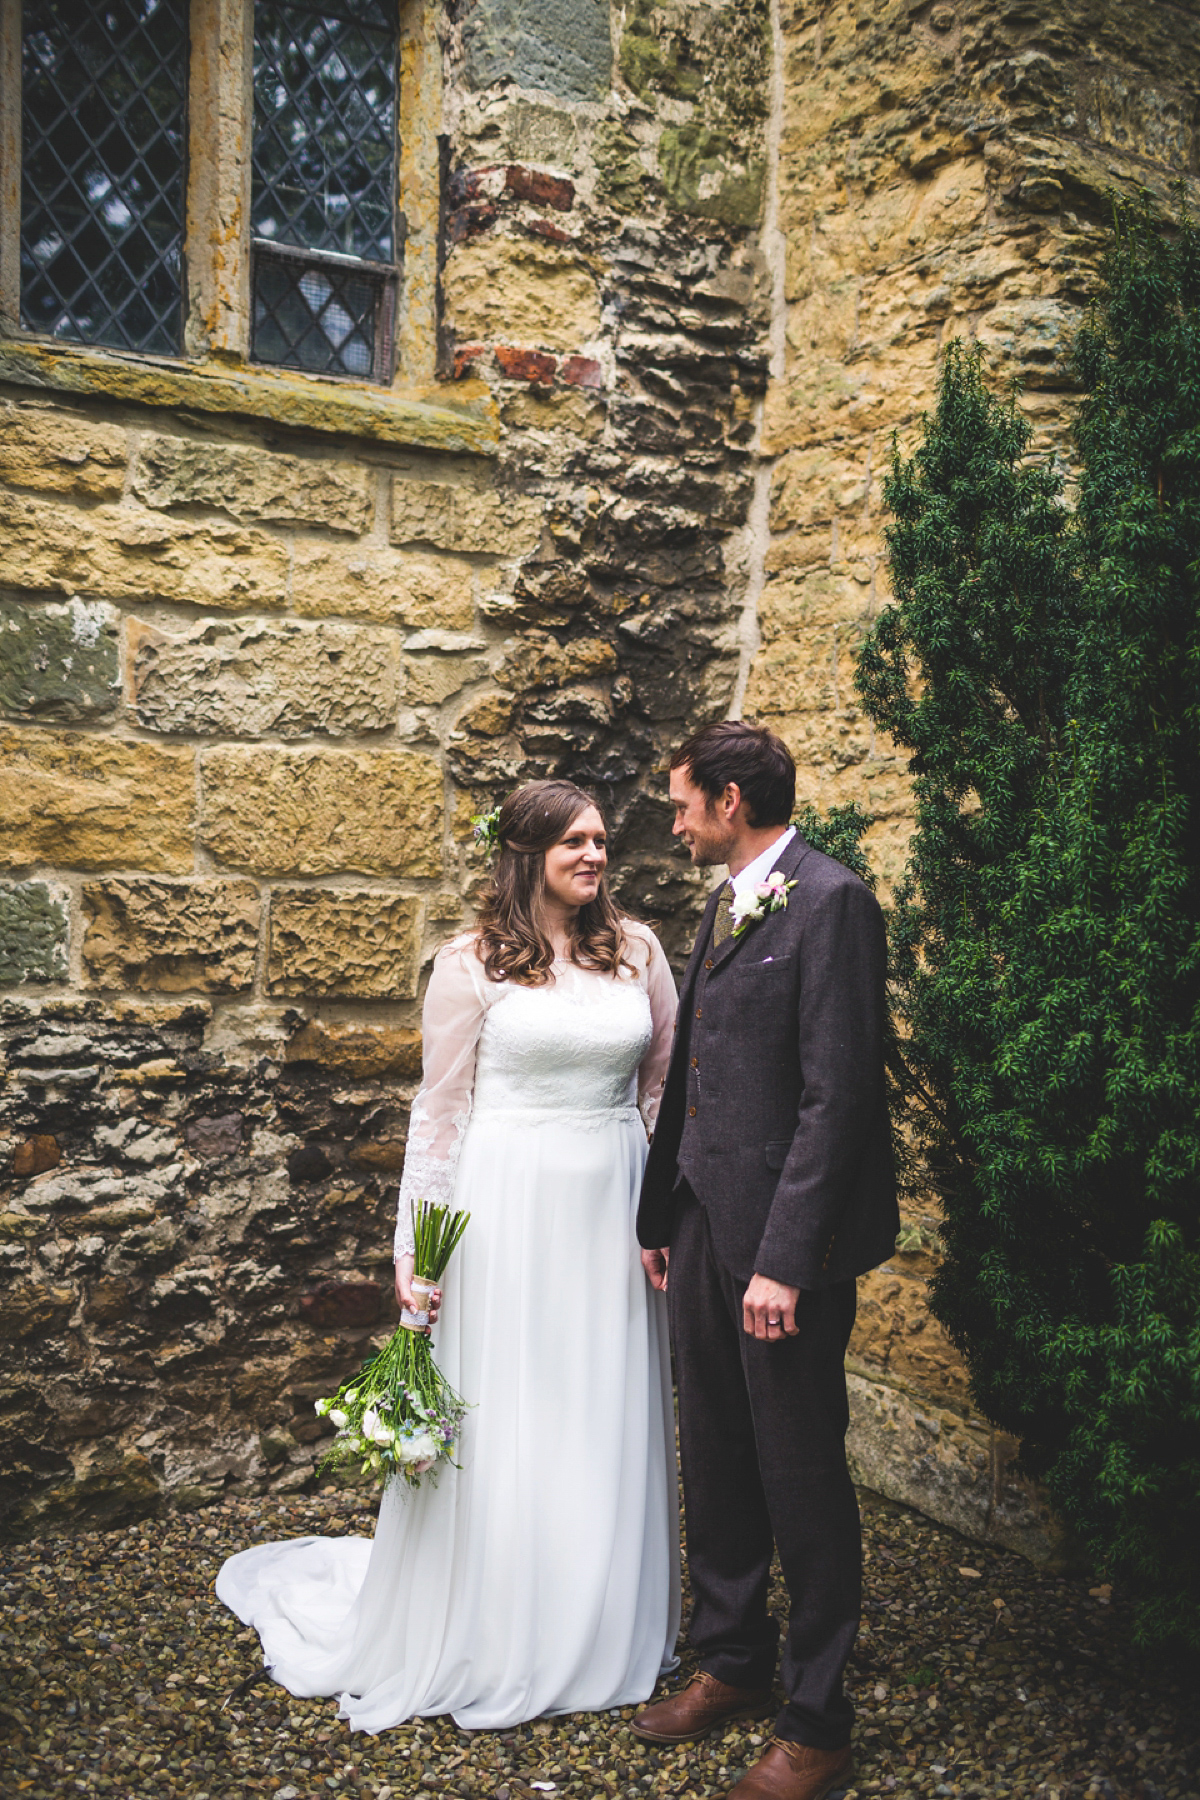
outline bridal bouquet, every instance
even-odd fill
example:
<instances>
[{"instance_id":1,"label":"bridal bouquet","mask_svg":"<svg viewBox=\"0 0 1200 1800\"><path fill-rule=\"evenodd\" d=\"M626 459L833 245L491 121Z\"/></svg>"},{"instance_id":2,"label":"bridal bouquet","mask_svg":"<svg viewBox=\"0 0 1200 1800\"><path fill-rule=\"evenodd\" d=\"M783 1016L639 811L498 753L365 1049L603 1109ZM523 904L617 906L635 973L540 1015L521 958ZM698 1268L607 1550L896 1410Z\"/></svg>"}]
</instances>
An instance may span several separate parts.
<instances>
[{"instance_id":1,"label":"bridal bouquet","mask_svg":"<svg viewBox=\"0 0 1200 1800\"><path fill-rule=\"evenodd\" d=\"M438 1462L450 1460L467 1406L438 1370L427 1333L428 1313L402 1310L401 1323L390 1341L332 1396L315 1402L317 1415L330 1418L338 1433L321 1463L322 1470L355 1462L384 1482L398 1472L413 1488ZM438 1285L471 1215L421 1201L412 1211L415 1247L414 1297L427 1297Z\"/></svg>"}]
</instances>

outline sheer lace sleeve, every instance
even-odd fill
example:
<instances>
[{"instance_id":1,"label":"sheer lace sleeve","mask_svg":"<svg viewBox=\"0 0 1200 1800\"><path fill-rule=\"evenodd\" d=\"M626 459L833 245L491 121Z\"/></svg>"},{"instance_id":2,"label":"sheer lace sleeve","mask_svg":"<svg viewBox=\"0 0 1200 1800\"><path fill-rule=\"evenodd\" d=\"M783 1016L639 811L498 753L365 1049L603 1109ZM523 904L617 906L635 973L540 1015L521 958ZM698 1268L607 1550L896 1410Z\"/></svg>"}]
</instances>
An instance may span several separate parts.
<instances>
[{"instance_id":1,"label":"sheer lace sleeve","mask_svg":"<svg viewBox=\"0 0 1200 1800\"><path fill-rule=\"evenodd\" d=\"M638 1069L638 1104L648 1131L653 1132L671 1053L677 1006L677 991L666 955L655 933L646 926L625 922L629 936L645 946L646 962L640 978L650 1001L653 1031L652 1041Z\"/></svg>"},{"instance_id":2,"label":"sheer lace sleeve","mask_svg":"<svg viewBox=\"0 0 1200 1800\"><path fill-rule=\"evenodd\" d=\"M449 1205L453 1198L459 1150L471 1112L477 1045L488 1004L487 983L470 939L459 939L441 949L435 960L423 1008L423 1080L411 1110L404 1167L400 1188L394 1255L412 1254L411 1207L420 1200Z\"/></svg>"}]
</instances>

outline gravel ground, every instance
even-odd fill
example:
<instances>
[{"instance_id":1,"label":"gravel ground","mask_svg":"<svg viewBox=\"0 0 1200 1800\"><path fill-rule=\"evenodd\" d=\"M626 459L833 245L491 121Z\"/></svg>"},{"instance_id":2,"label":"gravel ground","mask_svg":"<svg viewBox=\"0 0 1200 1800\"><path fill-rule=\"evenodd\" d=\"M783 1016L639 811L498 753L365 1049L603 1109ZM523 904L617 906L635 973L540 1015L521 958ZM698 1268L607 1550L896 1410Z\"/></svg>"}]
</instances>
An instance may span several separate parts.
<instances>
[{"instance_id":1,"label":"gravel ground","mask_svg":"<svg viewBox=\"0 0 1200 1800\"><path fill-rule=\"evenodd\" d=\"M256 1639L212 1599L213 1576L225 1555L265 1537L371 1531L373 1514L352 1495L327 1490L317 1497L246 1499L132 1528L7 1548L0 1555L0 1796L48 1800L83 1792L133 1800L236 1800L258 1794L298 1800L341 1794L396 1800L423 1793L525 1800L549 1792L596 1796L720 1796L758 1752L770 1724L740 1727L676 1753L651 1753L627 1729L632 1710L534 1723L505 1733L463 1734L447 1718L414 1723L375 1738L350 1734L331 1701L297 1701L260 1679ZM990 1553L902 1509L865 1496L866 1604L864 1629L849 1676L858 1711L856 1794L1038 1796L1056 1800L1189 1800L1200 1795L1200 1709L1195 1671L1146 1665L1129 1649L1129 1613L1121 1598L1079 1580L1039 1575L1016 1557Z\"/></svg>"}]
</instances>

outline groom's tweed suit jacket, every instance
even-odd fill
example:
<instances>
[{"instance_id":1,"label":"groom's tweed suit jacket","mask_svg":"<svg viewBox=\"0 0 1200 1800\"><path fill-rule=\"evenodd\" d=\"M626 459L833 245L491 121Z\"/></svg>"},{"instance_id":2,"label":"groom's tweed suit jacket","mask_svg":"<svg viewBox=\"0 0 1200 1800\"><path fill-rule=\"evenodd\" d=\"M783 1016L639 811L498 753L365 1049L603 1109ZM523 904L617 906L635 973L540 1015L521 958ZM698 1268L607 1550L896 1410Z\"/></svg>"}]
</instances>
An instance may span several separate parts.
<instances>
[{"instance_id":1,"label":"groom's tweed suit jacket","mask_svg":"<svg viewBox=\"0 0 1200 1800\"><path fill-rule=\"evenodd\" d=\"M794 886L786 906L715 948L711 939L719 894L711 896L682 984L676 1039L642 1187L636 1228L644 1248L669 1246L678 1185L684 1178L707 1211L715 1251L729 1270L745 1281L755 1272L802 1289L816 1289L861 1274L891 1255L899 1225L882 1056L886 946L881 910L866 886L844 867L795 836L775 862Z\"/></svg>"}]
</instances>

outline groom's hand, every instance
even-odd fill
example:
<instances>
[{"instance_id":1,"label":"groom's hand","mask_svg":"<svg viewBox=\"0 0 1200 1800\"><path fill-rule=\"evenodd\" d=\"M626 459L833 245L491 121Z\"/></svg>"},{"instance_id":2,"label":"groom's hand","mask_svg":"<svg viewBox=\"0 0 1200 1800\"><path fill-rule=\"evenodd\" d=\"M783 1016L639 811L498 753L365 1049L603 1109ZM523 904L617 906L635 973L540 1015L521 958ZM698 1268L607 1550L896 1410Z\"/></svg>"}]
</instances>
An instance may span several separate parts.
<instances>
[{"instance_id":1,"label":"groom's hand","mask_svg":"<svg viewBox=\"0 0 1200 1800\"><path fill-rule=\"evenodd\" d=\"M653 1287L657 1290L665 1292L667 1288L668 1276L669 1248L641 1250L641 1259L644 1270Z\"/></svg>"},{"instance_id":2,"label":"groom's hand","mask_svg":"<svg viewBox=\"0 0 1200 1800\"><path fill-rule=\"evenodd\" d=\"M795 1311L800 1289L783 1284L755 1273L745 1292L743 1302L743 1318L745 1333L763 1341L778 1342L786 1336L797 1335L798 1329L795 1320Z\"/></svg>"}]
</instances>

